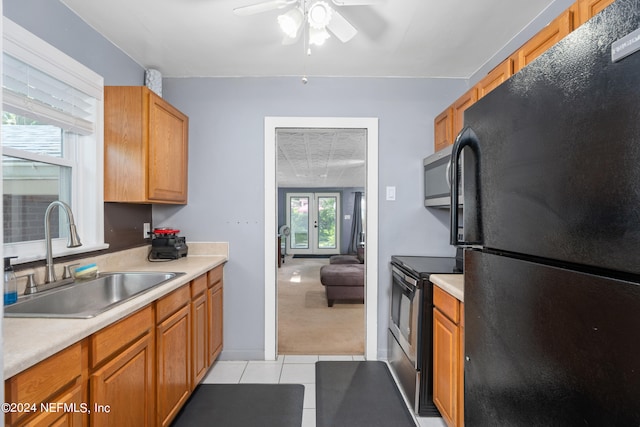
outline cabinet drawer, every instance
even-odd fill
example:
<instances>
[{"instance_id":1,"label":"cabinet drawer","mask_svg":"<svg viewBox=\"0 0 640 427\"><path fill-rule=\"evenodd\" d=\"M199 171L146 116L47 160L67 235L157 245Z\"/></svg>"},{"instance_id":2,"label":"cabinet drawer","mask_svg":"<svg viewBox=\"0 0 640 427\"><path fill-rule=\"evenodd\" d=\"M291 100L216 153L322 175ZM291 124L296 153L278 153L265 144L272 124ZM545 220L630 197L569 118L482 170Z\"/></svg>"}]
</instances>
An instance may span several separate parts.
<instances>
[{"instance_id":1,"label":"cabinet drawer","mask_svg":"<svg viewBox=\"0 0 640 427\"><path fill-rule=\"evenodd\" d=\"M433 287L433 294L434 306L436 307L445 315L456 324L458 324L460 320L460 311L459 302L457 299L441 289L435 285Z\"/></svg>"},{"instance_id":2,"label":"cabinet drawer","mask_svg":"<svg viewBox=\"0 0 640 427\"><path fill-rule=\"evenodd\" d=\"M12 377L5 381L5 401L13 403L30 403L38 405L73 384L82 375L83 365L86 370L86 359L83 364L82 344L79 342L48 358L27 370ZM7 420L9 425L28 413L7 413Z\"/></svg>"},{"instance_id":3,"label":"cabinet drawer","mask_svg":"<svg viewBox=\"0 0 640 427\"><path fill-rule=\"evenodd\" d=\"M217 267L213 269L208 272L208 286L210 287L223 280L223 266L221 265Z\"/></svg>"},{"instance_id":4,"label":"cabinet drawer","mask_svg":"<svg viewBox=\"0 0 640 427\"><path fill-rule=\"evenodd\" d=\"M185 285L166 296L156 302L156 323L159 323L174 313L182 307L189 303L191 296L190 285Z\"/></svg>"},{"instance_id":5,"label":"cabinet drawer","mask_svg":"<svg viewBox=\"0 0 640 427\"><path fill-rule=\"evenodd\" d=\"M194 279L191 283L191 297L192 299L201 294L207 289L207 275L206 273Z\"/></svg>"},{"instance_id":6,"label":"cabinet drawer","mask_svg":"<svg viewBox=\"0 0 640 427\"><path fill-rule=\"evenodd\" d=\"M118 351L134 341L147 332L154 326L153 317L153 310L151 304L141 310L123 319L112 325L93 334L90 339L90 347L91 351L90 360L91 368L94 368Z\"/></svg>"}]
</instances>

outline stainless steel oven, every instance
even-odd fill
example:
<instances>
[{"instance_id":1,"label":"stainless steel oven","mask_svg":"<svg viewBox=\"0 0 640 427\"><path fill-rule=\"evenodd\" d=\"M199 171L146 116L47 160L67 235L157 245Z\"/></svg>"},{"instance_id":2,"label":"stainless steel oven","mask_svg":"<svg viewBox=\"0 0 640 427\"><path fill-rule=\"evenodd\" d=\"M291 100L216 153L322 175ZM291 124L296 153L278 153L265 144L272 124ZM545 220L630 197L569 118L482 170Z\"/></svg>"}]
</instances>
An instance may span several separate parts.
<instances>
[{"instance_id":1,"label":"stainless steel oven","mask_svg":"<svg viewBox=\"0 0 640 427\"><path fill-rule=\"evenodd\" d=\"M418 286L419 280L410 276L401 270L400 267L394 265L392 268L392 287L390 328L391 332L410 361L413 366L417 368L418 328L418 323L420 311L420 303L422 299L422 286Z\"/></svg>"},{"instance_id":2,"label":"stainless steel oven","mask_svg":"<svg viewBox=\"0 0 640 427\"><path fill-rule=\"evenodd\" d=\"M390 316L388 334L388 361L403 391L416 413L422 416L441 416L432 401L432 341L433 285L428 281L431 273L453 273L461 271L463 253L459 250L458 257L393 256L391 262L392 278Z\"/></svg>"}]
</instances>

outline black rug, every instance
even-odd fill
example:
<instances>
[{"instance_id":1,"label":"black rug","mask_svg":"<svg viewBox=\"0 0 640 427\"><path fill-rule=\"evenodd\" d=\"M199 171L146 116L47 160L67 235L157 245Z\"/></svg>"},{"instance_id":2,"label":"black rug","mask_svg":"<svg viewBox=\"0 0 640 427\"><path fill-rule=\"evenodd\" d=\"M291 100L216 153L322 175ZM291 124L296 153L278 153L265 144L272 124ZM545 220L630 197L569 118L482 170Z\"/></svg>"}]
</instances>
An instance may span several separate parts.
<instances>
[{"instance_id":1,"label":"black rug","mask_svg":"<svg viewBox=\"0 0 640 427\"><path fill-rule=\"evenodd\" d=\"M321 255L315 254L294 254L293 257L294 259L301 258L329 258L333 255L327 255L319 254Z\"/></svg>"},{"instance_id":2,"label":"black rug","mask_svg":"<svg viewBox=\"0 0 640 427\"><path fill-rule=\"evenodd\" d=\"M379 361L323 361L316 363L316 427L415 427L416 425L395 383L386 363Z\"/></svg>"},{"instance_id":3,"label":"black rug","mask_svg":"<svg viewBox=\"0 0 640 427\"><path fill-rule=\"evenodd\" d=\"M187 403L172 423L172 427L202 427L206 426L233 427L300 427L302 422L304 386L299 384L202 384L197 387Z\"/></svg>"}]
</instances>

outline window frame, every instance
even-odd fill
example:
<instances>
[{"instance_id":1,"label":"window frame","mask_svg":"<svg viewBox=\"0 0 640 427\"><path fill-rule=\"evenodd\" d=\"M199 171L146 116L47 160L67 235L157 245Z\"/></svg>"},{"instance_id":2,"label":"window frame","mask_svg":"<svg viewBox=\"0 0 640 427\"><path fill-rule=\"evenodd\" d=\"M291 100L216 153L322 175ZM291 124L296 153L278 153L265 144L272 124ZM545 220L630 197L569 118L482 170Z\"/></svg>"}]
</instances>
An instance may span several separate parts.
<instances>
[{"instance_id":1,"label":"window frame","mask_svg":"<svg viewBox=\"0 0 640 427\"><path fill-rule=\"evenodd\" d=\"M54 162L70 162L72 169L71 206L78 231L83 245L77 248L66 248L66 238L52 239L52 251L54 257L88 252L107 248L104 239L104 204L103 200L104 158L104 88L104 80L101 76L5 17L3 17L3 52L8 54L94 97L96 101L93 133L89 135L82 135L75 133L73 138L65 139L65 150L72 150L73 154L70 160L64 156ZM17 264L45 259L45 240L3 244L3 256L18 256L14 263ZM2 154L14 157L24 158L24 151L2 147Z\"/></svg>"}]
</instances>

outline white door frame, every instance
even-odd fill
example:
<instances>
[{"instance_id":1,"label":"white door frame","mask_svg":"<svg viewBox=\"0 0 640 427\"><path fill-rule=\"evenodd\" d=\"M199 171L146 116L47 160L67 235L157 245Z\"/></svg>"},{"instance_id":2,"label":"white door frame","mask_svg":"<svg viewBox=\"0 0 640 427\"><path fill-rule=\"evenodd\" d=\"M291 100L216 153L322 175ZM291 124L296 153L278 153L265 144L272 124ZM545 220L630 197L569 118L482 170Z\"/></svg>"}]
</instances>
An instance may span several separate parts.
<instances>
[{"instance_id":1,"label":"white door frame","mask_svg":"<svg viewBox=\"0 0 640 427\"><path fill-rule=\"evenodd\" d=\"M365 257L365 359L370 360L377 360L378 332L378 128L378 118L300 117L265 117L265 169L264 173L265 185L265 248L264 252L265 280L265 344L264 354L265 360L276 360L277 356L277 256L276 252L277 214L277 152L276 129L281 128L330 128L367 129L366 172L366 185L367 209Z\"/></svg>"}]
</instances>

